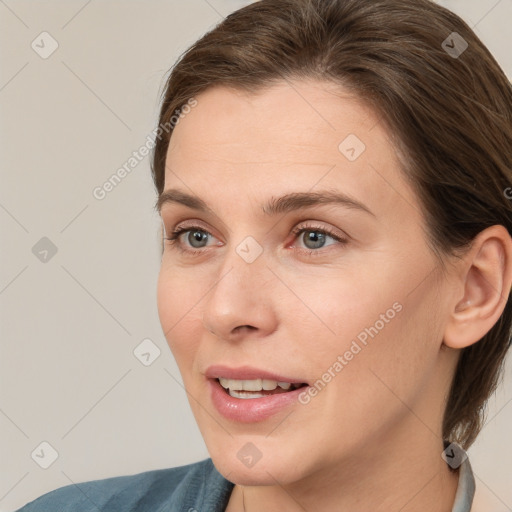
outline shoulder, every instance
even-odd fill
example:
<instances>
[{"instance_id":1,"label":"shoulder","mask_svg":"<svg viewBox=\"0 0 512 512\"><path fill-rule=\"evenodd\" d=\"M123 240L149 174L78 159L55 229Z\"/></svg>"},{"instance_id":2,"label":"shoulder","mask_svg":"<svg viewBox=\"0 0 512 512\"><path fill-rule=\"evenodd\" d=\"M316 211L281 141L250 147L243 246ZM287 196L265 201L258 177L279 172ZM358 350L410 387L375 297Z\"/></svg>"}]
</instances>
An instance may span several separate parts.
<instances>
[{"instance_id":1,"label":"shoulder","mask_svg":"<svg viewBox=\"0 0 512 512\"><path fill-rule=\"evenodd\" d=\"M115 477L67 485L43 495L21 508L17 512L97 512L110 512L121 511L125 512L169 510L185 510L207 504L212 507L207 510L222 510L230 495L233 484L220 475L209 458L199 462L174 468L154 470L132 475Z\"/></svg>"}]
</instances>

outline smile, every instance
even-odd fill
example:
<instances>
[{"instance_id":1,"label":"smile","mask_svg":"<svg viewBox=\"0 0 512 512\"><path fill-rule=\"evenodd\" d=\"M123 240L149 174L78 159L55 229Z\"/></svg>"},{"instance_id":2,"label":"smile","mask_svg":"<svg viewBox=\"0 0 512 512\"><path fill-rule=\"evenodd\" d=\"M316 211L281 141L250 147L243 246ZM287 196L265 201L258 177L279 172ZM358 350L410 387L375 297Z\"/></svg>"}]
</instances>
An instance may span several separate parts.
<instances>
[{"instance_id":1,"label":"smile","mask_svg":"<svg viewBox=\"0 0 512 512\"><path fill-rule=\"evenodd\" d=\"M220 415L229 420L240 423L250 423L263 421L294 406L298 403L298 397L309 385L306 381L293 377L270 372L262 369L248 366L234 368L223 365L216 365L207 368L205 375L209 389L209 397L213 406Z\"/></svg>"},{"instance_id":2,"label":"smile","mask_svg":"<svg viewBox=\"0 0 512 512\"><path fill-rule=\"evenodd\" d=\"M273 395L281 393L286 393L287 391L296 389L305 385L306 384L297 384L285 382L279 382L274 380L264 379L241 380L229 379L220 377L218 380L223 388L228 392L231 397L243 399L249 399L262 398L269 395Z\"/></svg>"}]
</instances>

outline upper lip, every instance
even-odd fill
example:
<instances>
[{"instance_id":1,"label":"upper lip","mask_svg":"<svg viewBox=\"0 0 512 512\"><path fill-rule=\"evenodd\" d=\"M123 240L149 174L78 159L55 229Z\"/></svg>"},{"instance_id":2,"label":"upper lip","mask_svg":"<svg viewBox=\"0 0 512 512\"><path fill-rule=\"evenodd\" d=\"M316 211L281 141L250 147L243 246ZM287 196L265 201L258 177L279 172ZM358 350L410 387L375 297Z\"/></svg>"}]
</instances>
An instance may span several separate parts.
<instances>
[{"instance_id":1,"label":"upper lip","mask_svg":"<svg viewBox=\"0 0 512 512\"><path fill-rule=\"evenodd\" d=\"M205 376L212 379L216 379L220 377L235 380L247 380L262 379L271 380L279 382L284 382L292 384L300 384L307 383L305 380L298 378L282 375L253 367L249 366L245 366L234 368L222 365L212 365L207 368L205 372Z\"/></svg>"}]
</instances>

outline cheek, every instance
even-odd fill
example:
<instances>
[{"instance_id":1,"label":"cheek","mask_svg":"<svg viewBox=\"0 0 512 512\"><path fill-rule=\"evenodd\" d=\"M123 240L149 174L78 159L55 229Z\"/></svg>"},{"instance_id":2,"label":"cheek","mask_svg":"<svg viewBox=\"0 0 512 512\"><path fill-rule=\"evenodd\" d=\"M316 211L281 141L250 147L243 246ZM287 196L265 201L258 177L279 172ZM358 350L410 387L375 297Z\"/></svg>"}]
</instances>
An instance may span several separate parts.
<instances>
[{"instance_id":1,"label":"cheek","mask_svg":"<svg viewBox=\"0 0 512 512\"><path fill-rule=\"evenodd\" d=\"M386 309L388 305L387 301L382 302L382 307L369 317L367 325L354 336L348 344L357 344L360 348L354 356L351 349L342 355L345 363L331 395L333 411L336 404L345 403L345 409L340 415L348 414L358 424L366 424L369 430L378 431L383 425L390 424L409 412L408 407L417 408L423 400L422 396L432 392L433 380L437 370L439 349L442 337L440 323L432 314L436 293L429 286L425 286L416 294L402 296L394 313ZM388 321L378 321L382 312ZM362 333L365 343L360 343ZM346 338L342 343L347 344Z\"/></svg>"},{"instance_id":2,"label":"cheek","mask_svg":"<svg viewBox=\"0 0 512 512\"><path fill-rule=\"evenodd\" d=\"M342 269L337 272L330 269L329 273L316 273L316 275L289 276L288 282L294 293L289 293L280 304L287 304L280 311L286 315L285 325L294 329L305 350L317 363L317 371L328 367L338 355L349 349L353 340L358 339L363 343L371 338L371 334L385 332L400 314L401 305L396 300L398 295L368 275L354 275Z\"/></svg>"},{"instance_id":3,"label":"cheek","mask_svg":"<svg viewBox=\"0 0 512 512\"><path fill-rule=\"evenodd\" d=\"M330 395L333 400L332 410L336 411L335 403L351 404L354 412L365 404L372 409L395 399L390 389L405 399L413 397L424 381L433 371L439 347L442 328L439 309L435 283L427 279L411 293L411 282L399 279L402 272L388 267L387 272L350 274L333 279L321 278L313 279L309 278L295 279L291 287L302 302L302 309L295 298L294 309L288 309L288 325L292 324L297 338L317 379L327 383L325 387L332 390L320 394ZM294 324L292 314L297 319Z\"/></svg>"}]
</instances>

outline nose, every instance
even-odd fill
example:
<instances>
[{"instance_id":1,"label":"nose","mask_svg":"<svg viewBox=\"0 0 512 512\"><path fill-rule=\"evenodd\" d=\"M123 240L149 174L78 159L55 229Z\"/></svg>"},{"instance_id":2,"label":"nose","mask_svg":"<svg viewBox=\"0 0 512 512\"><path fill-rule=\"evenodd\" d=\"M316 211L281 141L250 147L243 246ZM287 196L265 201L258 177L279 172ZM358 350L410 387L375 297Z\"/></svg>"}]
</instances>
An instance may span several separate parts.
<instances>
[{"instance_id":1,"label":"nose","mask_svg":"<svg viewBox=\"0 0 512 512\"><path fill-rule=\"evenodd\" d=\"M212 288L203 301L203 324L206 330L225 341L236 341L247 337L262 338L272 333L276 328L277 320L272 282L276 278L268 267L264 251L255 261L247 262L233 248L226 257L218 272L218 276Z\"/></svg>"}]
</instances>

